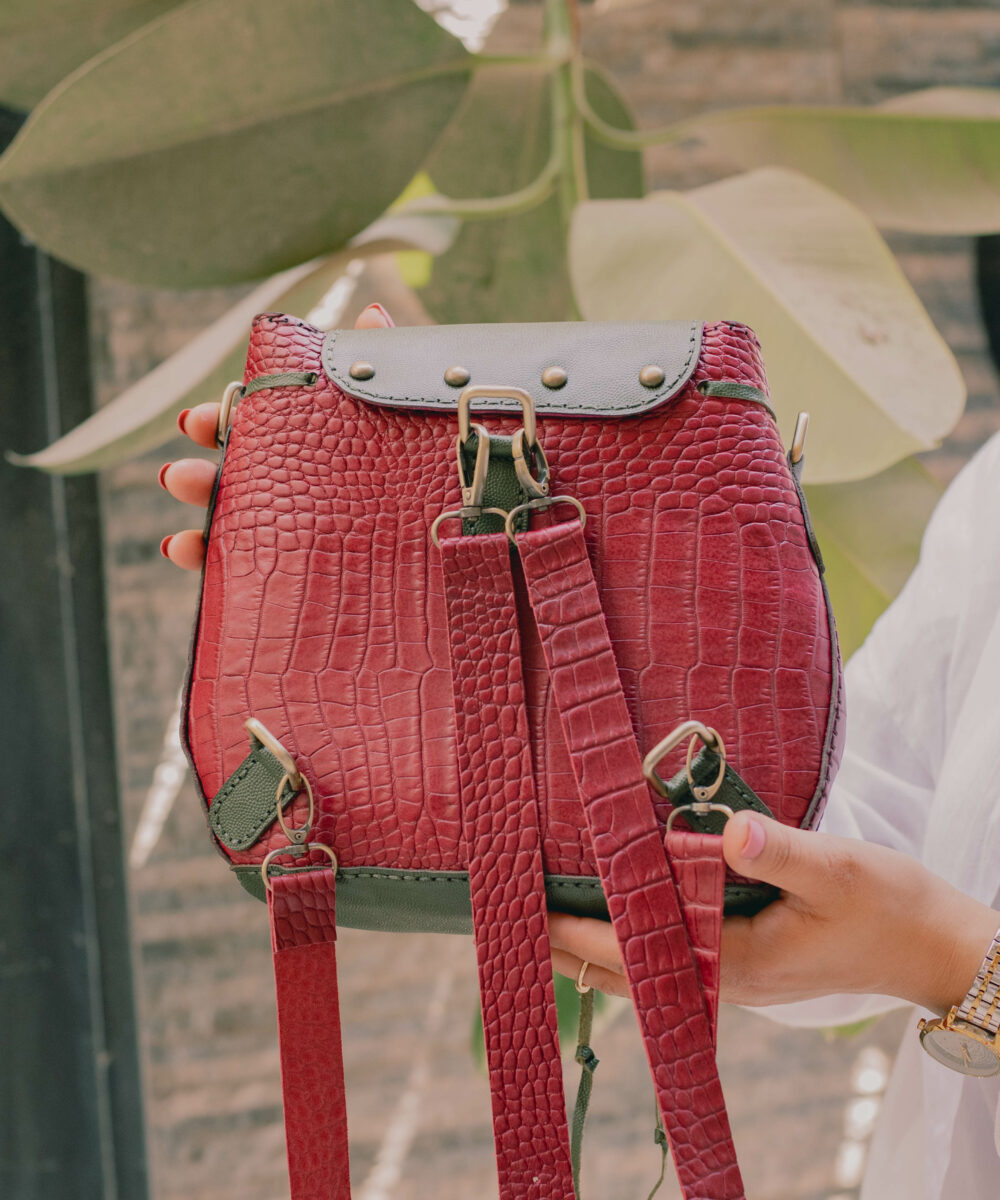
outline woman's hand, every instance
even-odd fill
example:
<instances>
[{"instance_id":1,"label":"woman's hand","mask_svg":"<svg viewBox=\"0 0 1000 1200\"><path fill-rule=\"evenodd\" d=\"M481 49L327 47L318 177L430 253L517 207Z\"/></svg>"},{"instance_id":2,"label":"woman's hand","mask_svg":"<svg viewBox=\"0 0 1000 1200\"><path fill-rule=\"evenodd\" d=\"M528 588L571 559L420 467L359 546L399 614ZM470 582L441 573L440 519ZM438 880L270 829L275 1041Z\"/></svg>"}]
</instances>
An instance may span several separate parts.
<instances>
[{"instance_id":1,"label":"woman's hand","mask_svg":"<svg viewBox=\"0 0 1000 1200\"><path fill-rule=\"evenodd\" d=\"M201 458L186 458L162 465L158 477L160 484L177 500L203 508L208 508L217 469L215 461ZM163 539L160 551L176 565L186 570L200 570L204 561L205 545L201 528L180 531ZM216 403L206 403L181 413L178 419L179 430L200 446L215 450L220 405ZM356 328L391 327L393 323L387 312L379 304L372 304L362 311L356 322Z\"/></svg>"},{"instance_id":2,"label":"woman's hand","mask_svg":"<svg viewBox=\"0 0 1000 1200\"><path fill-rule=\"evenodd\" d=\"M772 820L742 811L727 822L722 845L726 861L737 874L778 886L783 895L754 917L727 917L722 926L721 999L753 1007L846 992L894 995L942 1014L963 999L1000 924L1000 914L968 897L909 857L876 845L788 828ZM616 939L609 923L551 913L550 926L554 968L575 978L584 960L591 963L584 981L604 991L628 996Z\"/></svg>"}]
</instances>

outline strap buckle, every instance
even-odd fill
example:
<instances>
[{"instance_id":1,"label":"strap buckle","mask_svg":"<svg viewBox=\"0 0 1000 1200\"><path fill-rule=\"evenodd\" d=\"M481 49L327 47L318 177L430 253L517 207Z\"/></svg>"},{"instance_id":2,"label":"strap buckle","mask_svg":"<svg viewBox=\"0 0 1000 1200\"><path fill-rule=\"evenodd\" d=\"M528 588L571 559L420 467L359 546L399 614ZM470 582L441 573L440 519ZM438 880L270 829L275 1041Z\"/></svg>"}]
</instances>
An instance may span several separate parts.
<instances>
[{"instance_id":1,"label":"strap buckle","mask_svg":"<svg viewBox=\"0 0 1000 1200\"><path fill-rule=\"evenodd\" d=\"M660 796L670 800L669 788L656 769L663 758L688 738L688 744L685 762L685 772L689 788L694 799L692 803L674 808L669 814L666 827L669 832L677 817L687 811L703 816L711 812L722 812L729 818L734 812L728 805L712 803L722 784L726 768L726 751L722 736L715 730L694 719L681 723L646 755L642 764L643 776ZM718 755L720 761L716 778L709 785L698 785L693 778L692 765L695 748L698 740Z\"/></svg>"},{"instance_id":2,"label":"strap buckle","mask_svg":"<svg viewBox=\"0 0 1000 1200\"><path fill-rule=\"evenodd\" d=\"M511 449L517 479L526 493L534 499L547 498L549 491L549 465L541 444L537 439L533 444L528 442L528 453L538 464L538 477L533 476L528 465L525 444L527 437L526 427L517 431L512 440Z\"/></svg>"},{"instance_id":3,"label":"strap buckle","mask_svg":"<svg viewBox=\"0 0 1000 1200\"><path fill-rule=\"evenodd\" d=\"M313 824L315 815L315 804L313 791L309 780L300 772L294 759L276 736L271 733L256 717L245 720L245 727L251 735L264 745L284 769L284 773L278 783L275 796L275 805L278 824L293 846L305 845ZM296 794L305 790L309 802L305 824L299 828L293 828L286 824L283 814L283 798L286 785Z\"/></svg>"},{"instance_id":4,"label":"strap buckle","mask_svg":"<svg viewBox=\"0 0 1000 1200\"><path fill-rule=\"evenodd\" d=\"M481 399L515 399L521 404L524 433L529 447L537 445L537 426L534 401L528 392L514 386L470 385L463 390L458 399L458 425L460 442L464 444L470 436L470 411L473 400Z\"/></svg>"},{"instance_id":5,"label":"strap buckle","mask_svg":"<svg viewBox=\"0 0 1000 1200\"><path fill-rule=\"evenodd\" d=\"M557 504L570 504L576 509L580 522L581 528L585 527L586 521L586 512L581 502L574 497L567 495L547 496L536 498L516 507L505 515L505 530L510 541L516 545L514 524L518 516L523 512L538 511L543 511Z\"/></svg>"},{"instance_id":6,"label":"strap buckle","mask_svg":"<svg viewBox=\"0 0 1000 1200\"><path fill-rule=\"evenodd\" d=\"M462 497L463 512L470 510L467 515L471 518L481 514L484 490L490 457L490 436L485 427L478 423L473 423L470 428L475 431L477 436L477 449L471 482L467 479L462 451L466 440L460 434L456 440L456 461Z\"/></svg>"},{"instance_id":7,"label":"strap buckle","mask_svg":"<svg viewBox=\"0 0 1000 1200\"><path fill-rule=\"evenodd\" d=\"M261 873L264 885L266 891L270 891L271 887L268 869L273 859L279 856L291 854L297 856L313 850L323 851L330 858L333 872L335 876L339 869L339 860L332 848L321 842L305 842L300 845L276 848L268 853L261 864Z\"/></svg>"},{"instance_id":8,"label":"strap buckle","mask_svg":"<svg viewBox=\"0 0 1000 1200\"><path fill-rule=\"evenodd\" d=\"M285 855L299 856L313 850L321 851L329 856L335 875L339 868L337 855L326 843L308 841L315 817L315 805L313 789L307 777L300 772L294 759L276 736L256 718L248 718L245 722L245 727L251 735L264 745L285 770L277 786L275 797L277 821L282 831L289 840L289 846L275 848L266 855L261 865L261 873L265 889L271 891L268 869L273 859ZM296 794L305 789L308 801L308 808L305 822L300 828L293 828L286 824L283 814L283 797L286 785Z\"/></svg>"},{"instance_id":9,"label":"strap buckle","mask_svg":"<svg viewBox=\"0 0 1000 1200\"><path fill-rule=\"evenodd\" d=\"M487 513L506 519L508 515L505 510L494 507L483 508L483 498L490 457L490 434L482 424L472 422L470 414L473 402L482 399L514 399L522 405L522 428L513 436L512 447L515 471L522 488L531 496L537 499L547 498L549 470L546 458L537 438L537 425L534 402L529 393L514 386L473 385L464 388L458 399L458 436L456 442L457 469L462 497L462 509L443 512L432 523L430 534L434 546L440 548L439 531L443 522L450 519L475 520ZM467 477L463 451L473 431L477 437L476 456L471 480ZM528 464L529 456L533 468L537 462L538 476L534 477Z\"/></svg>"}]
</instances>

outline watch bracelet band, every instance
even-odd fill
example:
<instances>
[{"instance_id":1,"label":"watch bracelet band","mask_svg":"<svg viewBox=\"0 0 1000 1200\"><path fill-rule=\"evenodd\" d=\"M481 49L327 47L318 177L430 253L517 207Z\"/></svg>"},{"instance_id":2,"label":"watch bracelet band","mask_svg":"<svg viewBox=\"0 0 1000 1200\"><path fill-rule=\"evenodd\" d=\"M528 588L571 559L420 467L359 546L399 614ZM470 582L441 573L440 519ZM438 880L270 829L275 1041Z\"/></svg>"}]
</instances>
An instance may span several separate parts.
<instances>
[{"instance_id":1,"label":"watch bracelet band","mask_svg":"<svg viewBox=\"0 0 1000 1200\"><path fill-rule=\"evenodd\" d=\"M956 1017L994 1034L1000 1030L1000 929L994 937L977 975L964 1000L957 1010Z\"/></svg>"}]
</instances>

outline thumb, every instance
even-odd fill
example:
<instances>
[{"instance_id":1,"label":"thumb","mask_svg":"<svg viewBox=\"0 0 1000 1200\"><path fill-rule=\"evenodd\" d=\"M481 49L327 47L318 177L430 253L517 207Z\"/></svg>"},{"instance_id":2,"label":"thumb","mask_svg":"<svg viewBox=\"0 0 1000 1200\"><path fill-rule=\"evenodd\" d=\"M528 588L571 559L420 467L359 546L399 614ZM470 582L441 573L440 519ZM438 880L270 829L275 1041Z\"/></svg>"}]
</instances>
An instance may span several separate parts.
<instances>
[{"instance_id":1,"label":"thumb","mask_svg":"<svg viewBox=\"0 0 1000 1200\"><path fill-rule=\"evenodd\" d=\"M742 811L729 818L723 833L723 854L730 868L739 875L771 884L789 893L800 895L815 891L823 877L821 837L810 832L790 828L758 814Z\"/></svg>"}]
</instances>

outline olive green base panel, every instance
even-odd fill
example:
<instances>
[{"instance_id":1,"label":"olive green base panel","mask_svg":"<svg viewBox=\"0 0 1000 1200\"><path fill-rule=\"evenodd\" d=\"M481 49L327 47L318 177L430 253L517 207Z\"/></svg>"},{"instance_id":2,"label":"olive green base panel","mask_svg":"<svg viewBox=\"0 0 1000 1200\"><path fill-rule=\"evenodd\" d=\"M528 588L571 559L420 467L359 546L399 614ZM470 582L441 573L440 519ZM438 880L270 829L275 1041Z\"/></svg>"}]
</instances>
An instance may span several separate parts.
<instances>
[{"instance_id":1,"label":"olive green base panel","mask_svg":"<svg viewBox=\"0 0 1000 1200\"><path fill-rule=\"evenodd\" d=\"M419 872L387 868L341 867L337 873L336 914L338 926L374 931L409 932L473 933L468 873L460 871ZM609 920L608 909L599 880L592 877L546 876L546 894L550 910ZM725 913L750 915L758 911L778 895L768 886L726 885ZM259 866L236 866L232 868L243 887L258 900L266 898ZM285 868L271 863L270 875L294 873L317 868Z\"/></svg>"}]
</instances>

